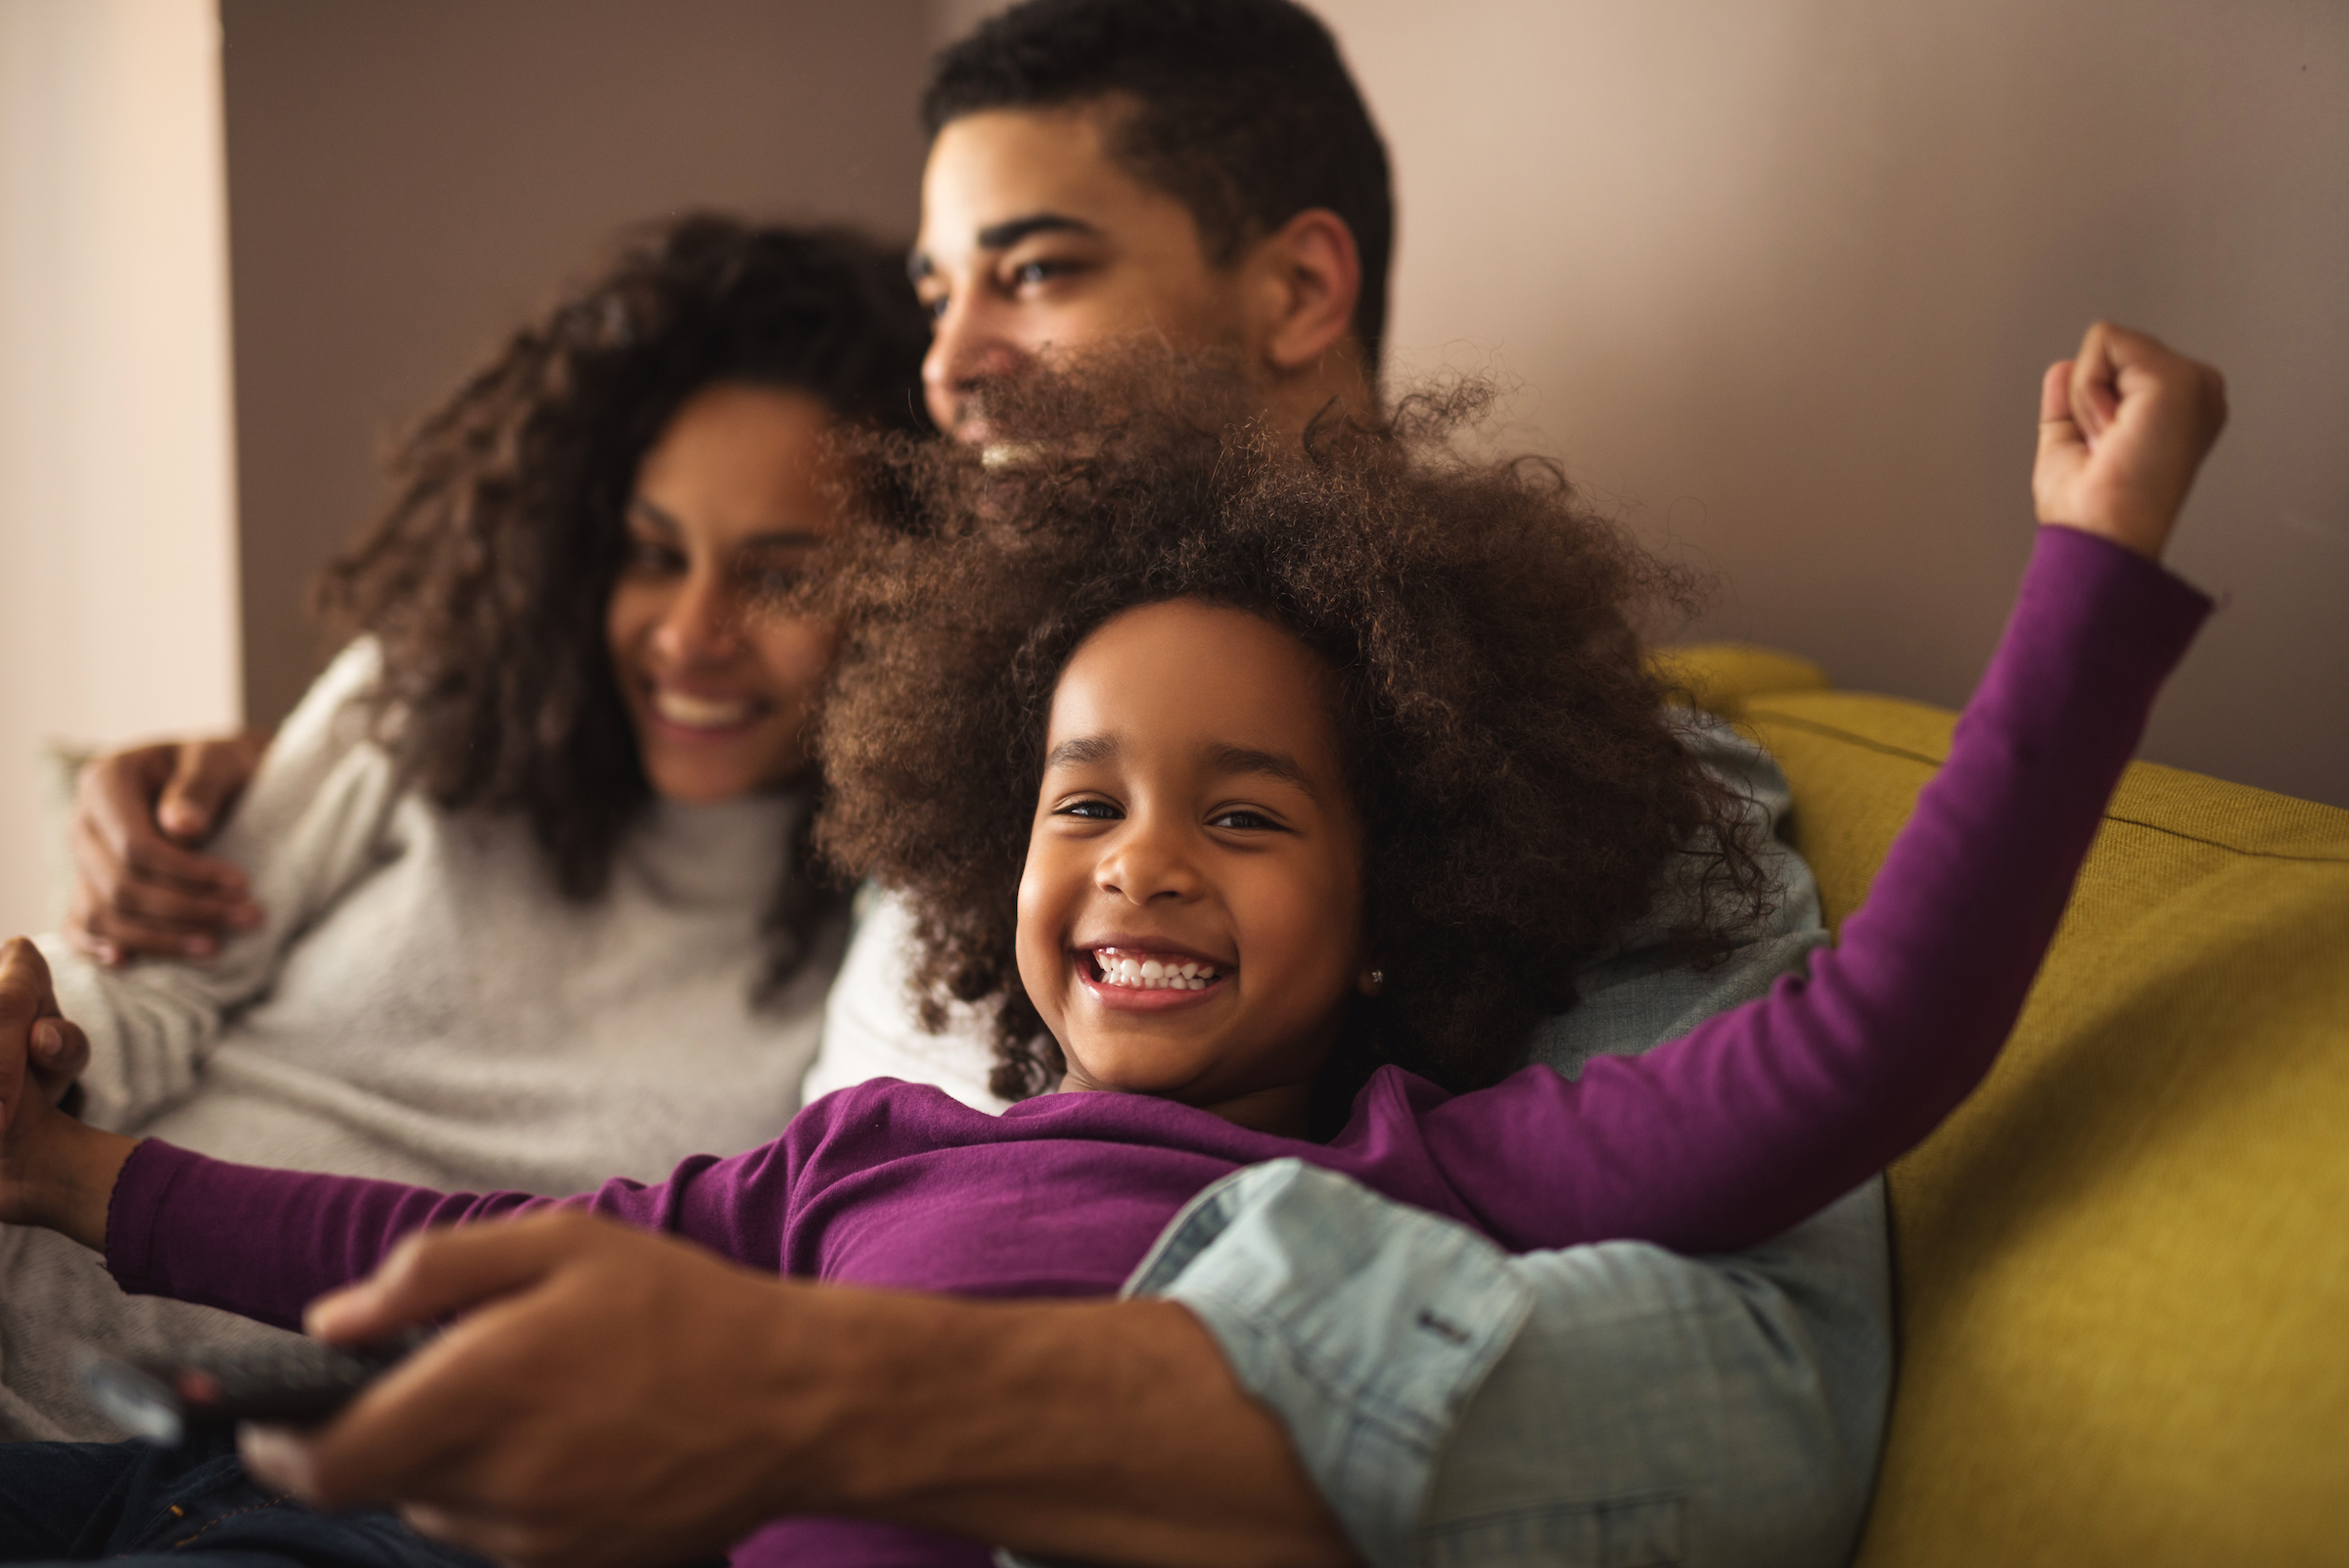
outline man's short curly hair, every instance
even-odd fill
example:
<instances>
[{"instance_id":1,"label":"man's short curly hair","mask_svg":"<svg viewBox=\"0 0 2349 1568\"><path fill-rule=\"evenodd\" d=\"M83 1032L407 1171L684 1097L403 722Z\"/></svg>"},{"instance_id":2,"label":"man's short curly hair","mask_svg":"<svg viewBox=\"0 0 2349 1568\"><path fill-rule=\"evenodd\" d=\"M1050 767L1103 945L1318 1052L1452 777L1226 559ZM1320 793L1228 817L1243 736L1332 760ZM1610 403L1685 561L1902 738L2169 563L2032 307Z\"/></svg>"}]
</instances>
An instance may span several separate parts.
<instances>
[{"instance_id":1,"label":"man's short curly hair","mask_svg":"<svg viewBox=\"0 0 2349 1568\"><path fill-rule=\"evenodd\" d=\"M1532 1025L1576 1003L1573 976L1673 886L1699 893L1672 909L1682 955L1704 962L1761 914L1768 886L1724 786L1691 759L1642 660L1635 623L1645 606L1687 601L1691 584L1581 504L1552 463L1472 461L1448 439L1486 400L1476 388L1417 398L1375 427L1326 417L1301 440L1233 418L1236 393L1219 368L1160 362L1075 371L1013 390L990 421L1041 435L979 453L942 443L881 442L864 454L868 526L849 530L826 591L843 621L843 652L818 743L831 793L815 839L836 864L900 893L916 922L914 976L929 1025L941 1027L947 999L983 1004L992 1021L995 1091L1016 1098L1046 1089L1064 1064L1017 975L1015 905L1041 771L1046 717L1059 672L1088 634L1127 609L1185 597L1262 615L1313 649L1335 674L1333 717L1365 831L1365 923L1385 986L1350 1019L1332 1074L1348 1083L1390 1061L1456 1089L1490 1083L1520 1064Z\"/></svg>"},{"instance_id":2,"label":"man's short curly hair","mask_svg":"<svg viewBox=\"0 0 2349 1568\"><path fill-rule=\"evenodd\" d=\"M957 118L990 111L1103 107L1108 153L1131 176L1177 199L1192 215L1211 264L1232 265L1243 249L1308 208L1326 208L1344 220L1357 245L1362 274L1352 325L1369 364L1377 364L1385 326L1394 231L1392 184L1385 147L1327 25L1295 0L1028 0L995 13L937 56L920 105L925 130L933 137Z\"/></svg>"}]
</instances>

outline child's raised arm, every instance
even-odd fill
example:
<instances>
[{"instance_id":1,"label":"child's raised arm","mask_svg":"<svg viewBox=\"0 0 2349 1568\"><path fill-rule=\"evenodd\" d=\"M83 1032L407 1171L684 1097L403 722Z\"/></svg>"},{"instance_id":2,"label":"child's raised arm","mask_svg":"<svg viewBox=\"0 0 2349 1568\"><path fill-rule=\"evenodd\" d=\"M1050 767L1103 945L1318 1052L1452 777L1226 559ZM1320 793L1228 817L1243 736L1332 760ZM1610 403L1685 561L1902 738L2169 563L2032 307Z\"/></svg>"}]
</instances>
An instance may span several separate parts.
<instances>
[{"instance_id":1,"label":"child's raised arm","mask_svg":"<svg viewBox=\"0 0 2349 1568\"><path fill-rule=\"evenodd\" d=\"M1597 1058L1572 1083L1542 1066L1422 1113L1420 1130L1448 1183L1497 1239L1522 1249L1635 1236L1695 1253L1756 1244L1821 1207L1920 1140L1979 1084L2015 1022L2116 781L2138 743L2154 696L2207 612L2210 602L2155 565L2196 471L2226 420L2220 376L2142 335L2098 323L2075 357L2046 374L2034 489L2043 531L2002 643L1957 730L1950 755L1833 949L1817 955L1811 973L1637 1059Z\"/></svg>"}]
</instances>

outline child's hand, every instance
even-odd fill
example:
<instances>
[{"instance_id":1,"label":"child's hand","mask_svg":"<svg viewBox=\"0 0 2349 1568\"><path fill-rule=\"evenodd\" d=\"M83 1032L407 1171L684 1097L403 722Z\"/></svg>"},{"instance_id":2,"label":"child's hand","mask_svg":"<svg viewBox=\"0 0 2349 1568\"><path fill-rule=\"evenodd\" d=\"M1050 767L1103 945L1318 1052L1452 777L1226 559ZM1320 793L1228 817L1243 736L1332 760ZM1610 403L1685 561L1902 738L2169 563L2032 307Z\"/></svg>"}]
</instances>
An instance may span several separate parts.
<instances>
[{"instance_id":1,"label":"child's hand","mask_svg":"<svg viewBox=\"0 0 2349 1568\"><path fill-rule=\"evenodd\" d=\"M2101 535L2157 562L2195 475L2227 421L2225 380L2214 368L2184 358L2150 337L2101 322L2091 327L2075 359L2052 364L2043 379L2039 446L2033 481L2038 519Z\"/></svg>"},{"instance_id":2,"label":"child's hand","mask_svg":"<svg viewBox=\"0 0 2349 1568\"><path fill-rule=\"evenodd\" d=\"M87 1063L89 1046L81 1029L61 1017L44 958L29 941L15 938L0 946L0 1222L47 1225L102 1250L107 1205L133 1141L87 1128L56 1107Z\"/></svg>"}]
</instances>

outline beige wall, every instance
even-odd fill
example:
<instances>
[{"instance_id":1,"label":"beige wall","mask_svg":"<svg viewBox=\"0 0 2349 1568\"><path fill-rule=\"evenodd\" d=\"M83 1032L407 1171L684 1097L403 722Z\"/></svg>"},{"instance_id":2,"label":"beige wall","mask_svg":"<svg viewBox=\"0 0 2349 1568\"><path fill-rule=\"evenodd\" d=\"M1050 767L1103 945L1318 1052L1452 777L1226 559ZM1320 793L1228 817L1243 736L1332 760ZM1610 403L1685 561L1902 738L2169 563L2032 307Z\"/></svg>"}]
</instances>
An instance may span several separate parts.
<instances>
[{"instance_id":1,"label":"beige wall","mask_svg":"<svg viewBox=\"0 0 2349 1568\"><path fill-rule=\"evenodd\" d=\"M0 935L54 927L61 913L53 874L62 864L53 747L117 742L175 727L231 728L240 711L217 29L210 0L0 0Z\"/></svg>"},{"instance_id":2,"label":"beige wall","mask_svg":"<svg viewBox=\"0 0 2349 1568\"><path fill-rule=\"evenodd\" d=\"M2026 551L2036 377L2098 312L2149 328L2229 371L2235 420L2192 503L2173 560L2226 603L2155 714L2149 757L2349 807L2349 7L2332 0L2091 0L1886 5L1877 0L1322 0L1396 155L1403 226L1393 329L1403 365L1495 368L1522 382L1516 436L1548 449L1655 539L1720 570L1725 589L1696 633L1755 638L1811 654L1842 683L1957 704L1989 652Z\"/></svg>"},{"instance_id":3,"label":"beige wall","mask_svg":"<svg viewBox=\"0 0 2349 1568\"><path fill-rule=\"evenodd\" d=\"M577 275L615 225L706 203L782 216L845 220L910 237L922 149L912 111L930 38L928 11L913 0L222 0L233 242L247 704L256 722L274 722L304 686L321 650L300 606L314 570L382 501L377 456L386 438L420 413L561 281Z\"/></svg>"},{"instance_id":4,"label":"beige wall","mask_svg":"<svg viewBox=\"0 0 2349 1568\"><path fill-rule=\"evenodd\" d=\"M2230 602L2158 713L2150 756L2349 805L2349 618L2335 612L2349 565L2349 8L2308 0L2240 7L2143 0L1940 7L1773 0L1621 5L1585 0L1324 0L1395 150L1405 220L1394 317L1401 363L1497 369L1522 383L1513 435L1553 451L1651 535L1720 569L1725 589L1696 633L1750 636L1812 653L1843 682L1956 703L1990 646L2025 547L2032 381L2097 310L2144 323L2230 369L2237 420L2198 497L2177 559ZM976 0L222 0L234 264L245 707L268 722L297 695L319 652L299 601L315 564L379 503L376 449L622 221L701 201L909 229L921 150L910 113L926 51L990 8ZM235 656L115 599L75 624L106 627L80 668L93 690L41 731L76 739L222 722L235 711ZM236 614L236 585L204 578L225 490L225 411L201 402L143 450L181 452L184 530L120 559L148 562L196 620ZM218 331L216 273L155 247L138 321ZM52 582L60 538L27 528L49 503L12 507L0 537L12 580ZM69 76L12 67L2 111L21 151ZM83 19L192 0L0 0L0 16ZM63 643L19 618L4 636L54 666ZM35 415L0 422L18 453L43 446ZM162 460L82 469L121 484ZM184 211L200 177L151 210Z\"/></svg>"}]
</instances>

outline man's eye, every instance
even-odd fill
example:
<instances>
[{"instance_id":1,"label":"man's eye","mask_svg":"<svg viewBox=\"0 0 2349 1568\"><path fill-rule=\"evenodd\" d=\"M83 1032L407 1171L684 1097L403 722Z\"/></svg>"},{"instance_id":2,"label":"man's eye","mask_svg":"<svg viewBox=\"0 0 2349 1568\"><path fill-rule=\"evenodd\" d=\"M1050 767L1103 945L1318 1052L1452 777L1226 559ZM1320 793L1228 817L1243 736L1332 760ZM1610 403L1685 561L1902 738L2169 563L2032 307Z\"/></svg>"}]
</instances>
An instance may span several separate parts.
<instances>
[{"instance_id":1,"label":"man's eye","mask_svg":"<svg viewBox=\"0 0 2349 1568\"><path fill-rule=\"evenodd\" d=\"M1099 800L1082 800L1069 803L1057 808L1054 814L1090 820L1111 821L1122 819L1124 814L1118 807L1107 802Z\"/></svg>"},{"instance_id":2,"label":"man's eye","mask_svg":"<svg viewBox=\"0 0 2349 1568\"><path fill-rule=\"evenodd\" d=\"M1010 282L1015 287L1023 288L1040 285L1065 276L1075 269L1071 263L1059 260L1041 259L1024 262L1013 267L1010 273Z\"/></svg>"},{"instance_id":3,"label":"man's eye","mask_svg":"<svg viewBox=\"0 0 2349 1568\"><path fill-rule=\"evenodd\" d=\"M924 302L924 307L931 320L935 322L943 318L948 307L948 299L943 295Z\"/></svg>"}]
</instances>

